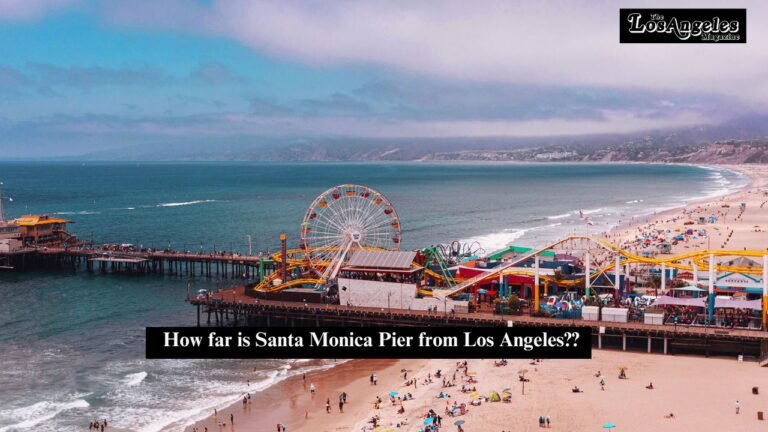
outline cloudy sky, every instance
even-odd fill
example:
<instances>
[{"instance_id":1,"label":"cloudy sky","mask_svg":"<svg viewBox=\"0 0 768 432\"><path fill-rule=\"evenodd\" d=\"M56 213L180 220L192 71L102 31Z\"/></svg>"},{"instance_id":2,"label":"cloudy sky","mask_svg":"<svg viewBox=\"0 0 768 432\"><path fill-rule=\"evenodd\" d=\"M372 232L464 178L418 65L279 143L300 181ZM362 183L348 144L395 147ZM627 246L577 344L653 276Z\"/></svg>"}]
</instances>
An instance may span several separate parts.
<instances>
[{"instance_id":1,"label":"cloudy sky","mask_svg":"<svg viewBox=\"0 0 768 432\"><path fill-rule=\"evenodd\" d=\"M136 144L242 141L255 137L354 137L377 138L511 136L515 137L626 132L720 122L746 113L768 113L768 3L739 3L748 9L748 44L619 45L618 41L618 8L655 6L641 1L495 2L393 0L384 2L338 1L177 0L0 0L0 158L70 155ZM728 7L730 2L667 2L664 7Z\"/></svg>"}]
</instances>

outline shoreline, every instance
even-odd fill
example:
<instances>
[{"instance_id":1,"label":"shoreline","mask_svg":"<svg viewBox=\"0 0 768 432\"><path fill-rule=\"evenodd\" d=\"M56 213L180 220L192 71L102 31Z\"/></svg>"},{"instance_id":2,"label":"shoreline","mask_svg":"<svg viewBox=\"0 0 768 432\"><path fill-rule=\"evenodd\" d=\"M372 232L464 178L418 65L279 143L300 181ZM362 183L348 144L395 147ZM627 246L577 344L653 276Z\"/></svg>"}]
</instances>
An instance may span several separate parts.
<instances>
[{"instance_id":1,"label":"shoreline","mask_svg":"<svg viewBox=\"0 0 768 432\"><path fill-rule=\"evenodd\" d=\"M184 432L192 432L195 427L201 432L207 427L209 432L222 431L236 431L246 425L245 430L262 431L276 431L277 424L284 424L287 431L317 431L348 430L369 408L368 392L372 389L381 393L382 397L391 390L399 387L402 368L411 371L420 370L428 360L366 359L353 359L329 368L306 373L306 382L300 373L260 391L251 393L252 399L245 405L239 400L201 420L184 427ZM347 392L348 398L343 414L339 412L338 402L341 392ZM378 384L373 387L369 381L370 374L377 374ZM329 398L331 403L331 413L326 413L325 403ZM312 383L317 389L314 395L310 394L309 388ZM234 416L234 427L230 423L230 414ZM217 425L223 422L228 424L224 427ZM346 426L333 426L340 422ZM243 395L248 391L245 385Z\"/></svg>"},{"instance_id":2,"label":"shoreline","mask_svg":"<svg viewBox=\"0 0 768 432\"><path fill-rule=\"evenodd\" d=\"M676 255L690 248L701 249L765 249L768 244L768 217L757 210L763 207L768 198L764 193L768 192L768 166L758 165L711 165L712 169L727 169L744 175L748 180L744 186L733 192L717 196L688 201L681 205L660 212L622 221L608 231L601 234L602 237L618 246L637 247L635 242L640 234L655 230L680 231L685 227L683 219L692 220L702 217L707 218L713 214L717 219L716 223L694 224L691 228L707 230L707 237L686 239L672 246L671 254ZM742 204L746 206L743 212L739 210Z\"/></svg>"},{"instance_id":3,"label":"shoreline","mask_svg":"<svg viewBox=\"0 0 768 432\"><path fill-rule=\"evenodd\" d=\"M646 222L640 222L636 220L625 221L621 221L605 232L609 234L621 229L625 229L638 226L642 223L648 223L653 216L657 218L671 215L689 206L705 204L714 200L732 200L742 193L754 187L759 180L758 174L748 168L760 167L760 165L707 165L687 164L681 163L679 164L671 164L669 165L692 166L707 169L717 170L724 169L740 174L748 179L747 183L742 186L738 189L723 194L691 200L682 205L664 209L656 213L650 213L639 217L638 219L646 218Z\"/></svg>"}]
</instances>

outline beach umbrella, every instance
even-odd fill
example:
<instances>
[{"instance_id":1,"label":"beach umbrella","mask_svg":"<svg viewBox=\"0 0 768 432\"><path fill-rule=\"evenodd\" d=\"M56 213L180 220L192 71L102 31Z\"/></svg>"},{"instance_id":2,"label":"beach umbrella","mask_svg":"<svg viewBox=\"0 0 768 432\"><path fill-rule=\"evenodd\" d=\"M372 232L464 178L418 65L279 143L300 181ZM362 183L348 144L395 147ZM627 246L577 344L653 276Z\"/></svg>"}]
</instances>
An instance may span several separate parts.
<instances>
[{"instance_id":1,"label":"beach umbrella","mask_svg":"<svg viewBox=\"0 0 768 432\"><path fill-rule=\"evenodd\" d=\"M502 393L509 392L511 391L511 388L504 388L506 389L502 389Z\"/></svg>"},{"instance_id":2,"label":"beach umbrella","mask_svg":"<svg viewBox=\"0 0 768 432\"><path fill-rule=\"evenodd\" d=\"M478 397L478 393L476 392L472 392L474 393L470 394L470 398L473 399L477 398Z\"/></svg>"},{"instance_id":3,"label":"beach umbrella","mask_svg":"<svg viewBox=\"0 0 768 432\"><path fill-rule=\"evenodd\" d=\"M465 420L458 420L454 422L454 425L459 426L464 424L465 422Z\"/></svg>"},{"instance_id":4,"label":"beach umbrella","mask_svg":"<svg viewBox=\"0 0 768 432\"><path fill-rule=\"evenodd\" d=\"M611 429L616 427L615 424L611 423L607 423L603 425L604 430L605 429Z\"/></svg>"},{"instance_id":5,"label":"beach umbrella","mask_svg":"<svg viewBox=\"0 0 768 432\"><path fill-rule=\"evenodd\" d=\"M424 425L428 425L432 423L434 420L434 418L432 417L427 417L424 421L423 423Z\"/></svg>"},{"instance_id":6,"label":"beach umbrella","mask_svg":"<svg viewBox=\"0 0 768 432\"><path fill-rule=\"evenodd\" d=\"M394 391L391 391L389 394L390 397L394 397L398 395L398 392Z\"/></svg>"},{"instance_id":7,"label":"beach umbrella","mask_svg":"<svg viewBox=\"0 0 768 432\"><path fill-rule=\"evenodd\" d=\"M502 399L501 398L498 392L494 391L490 391L492 392L489 392L489 400L492 402L498 402Z\"/></svg>"}]
</instances>

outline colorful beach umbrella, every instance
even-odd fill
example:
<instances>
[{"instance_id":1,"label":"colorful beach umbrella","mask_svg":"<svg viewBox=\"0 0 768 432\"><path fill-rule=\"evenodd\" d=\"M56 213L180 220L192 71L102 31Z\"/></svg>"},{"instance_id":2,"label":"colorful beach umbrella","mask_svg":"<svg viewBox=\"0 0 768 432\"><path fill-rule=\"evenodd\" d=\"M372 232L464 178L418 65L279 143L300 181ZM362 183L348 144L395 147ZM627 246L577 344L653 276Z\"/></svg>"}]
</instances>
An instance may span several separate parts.
<instances>
[{"instance_id":1,"label":"colorful beach umbrella","mask_svg":"<svg viewBox=\"0 0 768 432\"><path fill-rule=\"evenodd\" d=\"M511 390L511 388L504 388L506 389L502 389L502 393L506 392L510 392Z\"/></svg>"},{"instance_id":2,"label":"colorful beach umbrella","mask_svg":"<svg viewBox=\"0 0 768 432\"><path fill-rule=\"evenodd\" d=\"M615 424L611 423L607 423L603 425L604 430L605 429L611 429L616 427Z\"/></svg>"},{"instance_id":3,"label":"colorful beach umbrella","mask_svg":"<svg viewBox=\"0 0 768 432\"><path fill-rule=\"evenodd\" d=\"M389 394L390 397L394 397L398 395L398 392L394 391L391 391Z\"/></svg>"},{"instance_id":4,"label":"colorful beach umbrella","mask_svg":"<svg viewBox=\"0 0 768 432\"><path fill-rule=\"evenodd\" d=\"M465 422L465 420L458 420L454 422L454 425L459 426L464 424Z\"/></svg>"},{"instance_id":5,"label":"colorful beach umbrella","mask_svg":"<svg viewBox=\"0 0 768 432\"><path fill-rule=\"evenodd\" d=\"M477 392L473 392L475 393L470 394L470 398L474 399L478 397L478 393Z\"/></svg>"}]
</instances>

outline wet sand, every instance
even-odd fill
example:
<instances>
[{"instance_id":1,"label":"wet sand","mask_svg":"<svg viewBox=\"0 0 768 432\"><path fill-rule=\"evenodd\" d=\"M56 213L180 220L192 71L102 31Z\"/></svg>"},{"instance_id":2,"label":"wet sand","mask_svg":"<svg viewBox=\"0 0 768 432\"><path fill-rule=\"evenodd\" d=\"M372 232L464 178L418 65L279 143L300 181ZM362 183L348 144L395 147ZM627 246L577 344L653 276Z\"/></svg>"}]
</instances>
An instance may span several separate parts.
<instances>
[{"instance_id":1,"label":"wet sand","mask_svg":"<svg viewBox=\"0 0 768 432\"><path fill-rule=\"evenodd\" d=\"M370 402L370 395L378 393L384 395L395 389L401 381L401 369L420 369L427 360L352 360L327 370L308 373L305 382L300 375L285 380L261 392L252 393L251 403L244 405L238 402L227 408L219 411L217 417L211 416L186 428L185 432L191 432L195 426L201 432L207 427L210 432L226 431L231 432L245 431L249 432L276 431L276 425L280 423L286 425L286 431L332 431L351 430L352 425L365 415L372 406ZM344 413L340 413L338 407L339 395L345 391L348 395L347 403L344 407ZM378 376L378 385L372 386L368 379L373 372ZM329 397L331 402L331 414L326 413L325 404ZM312 382L317 389L313 397L308 390ZM230 422L230 414L234 415L234 427ZM224 421L226 426L219 426Z\"/></svg>"}]
</instances>

